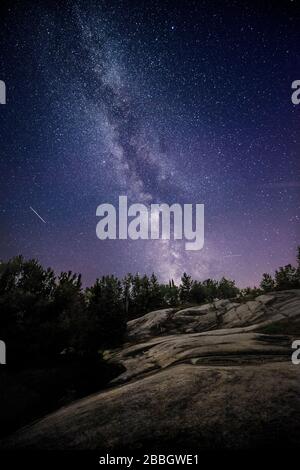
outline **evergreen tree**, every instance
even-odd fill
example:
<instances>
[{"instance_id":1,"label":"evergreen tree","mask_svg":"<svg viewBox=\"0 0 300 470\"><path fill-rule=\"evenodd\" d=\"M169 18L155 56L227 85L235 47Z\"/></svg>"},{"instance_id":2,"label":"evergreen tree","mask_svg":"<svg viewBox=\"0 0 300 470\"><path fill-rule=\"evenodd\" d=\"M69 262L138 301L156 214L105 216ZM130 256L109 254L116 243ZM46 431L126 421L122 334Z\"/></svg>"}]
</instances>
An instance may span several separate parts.
<instances>
[{"instance_id":1,"label":"evergreen tree","mask_svg":"<svg viewBox=\"0 0 300 470\"><path fill-rule=\"evenodd\" d=\"M100 279L97 279L95 283L91 288L87 289L88 307L88 314L94 324L95 333L93 339L98 342L98 348L117 346L122 342L126 329L126 322L124 305L122 293L122 286L120 281L114 276L104 276Z\"/></svg>"},{"instance_id":2,"label":"evergreen tree","mask_svg":"<svg viewBox=\"0 0 300 470\"><path fill-rule=\"evenodd\" d=\"M199 304L204 302L206 299L206 292L205 288L200 281L193 281L190 293L190 297L192 302L197 303Z\"/></svg>"},{"instance_id":3,"label":"evergreen tree","mask_svg":"<svg viewBox=\"0 0 300 470\"><path fill-rule=\"evenodd\" d=\"M162 285L161 288L164 303L168 306L173 307L178 305L179 301L179 290L177 286L175 284L173 279L169 281L168 285Z\"/></svg>"},{"instance_id":4,"label":"evergreen tree","mask_svg":"<svg viewBox=\"0 0 300 470\"><path fill-rule=\"evenodd\" d=\"M267 273L264 273L263 276L262 280L260 284L260 288L265 292L272 292L275 288L275 282L271 275Z\"/></svg>"},{"instance_id":5,"label":"evergreen tree","mask_svg":"<svg viewBox=\"0 0 300 470\"><path fill-rule=\"evenodd\" d=\"M181 283L179 289L179 294L181 302L190 302L191 300L191 291L193 283L191 276L187 275L188 274L184 272L182 277L181 279Z\"/></svg>"},{"instance_id":6,"label":"evergreen tree","mask_svg":"<svg viewBox=\"0 0 300 470\"><path fill-rule=\"evenodd\" d=\"M275 275L276 290L284 290L297 288L299 286L298 281L298 270L290 264L287 265L278 269L280 270L276 270Z\"/></svg>"},{"instance_id":7,"label":"evergreen tree","mask_svg":"<svg viewBox=\"0 0 300 470\"><path fill-rule=\"evenodd\" d=\"M123 279L122 282L122 286L123 300L126 318L128 319L131 306L132 302L131 296L132 282L132 276L129 272Z\"/></svg>"},{"instance_id":8,"label":"evergreen tree","mask_svg":"<svg viewBox=\"0 0 300 470\"><path fill-rule=\"evenodd\" d=\"M205 279L207 280L203 281L203 286L205 290L205 296L206 300L210 302L217 298L218 294L218 282L214 280L210 279Z\"/></svg>"},{"instance_id":9,"label":"evergreen tree","mask_svg":"<svg viewBox=\"0 0 300 470\"><path fill-rule=\"evenodd\" d=\"M235 285L235 281L230 280L225 278L226 277L222 277L217 286L217 297L221 299L226 299L233 298L237 296L239 292L239 290Z\"/></svg>"},{"instance_id":10,"label":"evergreen tree","mask_svg":"<svg viewBox=\"0 0 300 470\"><path fill-rule=\"evenodd\" d=\"M157 278L153 272L150 278L150 293L149 306L151 310L160 309L163 305L163 301L164 303L163 297L162 290Z\"/></svg>"}]
</instances>

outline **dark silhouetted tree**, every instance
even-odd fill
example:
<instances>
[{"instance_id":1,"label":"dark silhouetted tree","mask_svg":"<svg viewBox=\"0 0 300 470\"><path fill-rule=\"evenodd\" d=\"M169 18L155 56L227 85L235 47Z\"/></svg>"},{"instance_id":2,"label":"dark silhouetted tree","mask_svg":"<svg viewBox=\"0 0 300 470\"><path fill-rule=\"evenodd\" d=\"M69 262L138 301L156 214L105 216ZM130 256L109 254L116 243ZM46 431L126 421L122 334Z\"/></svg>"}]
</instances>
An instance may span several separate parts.
<instances>
[{"instance_id":1,"label":"dark silhouetted tree","mask_svg":"<svg viewBox=\"0 0 300 470\"><path fill-rule=\"evenodd\" d=\"M205 296L206 300L210 302L214 300L218 295L218 282L214 280L210 279L206 279L202 284L205 290Z\"/></svg>"},{"instance_id":2,"label":"dark silhouetted tree","mask_svg":"<svg viewBox=\"0 0 300 470\"><path fill-rule=\"evenodd\" d=\"M161 288L162 294L164 301L165 306L172 307L176 307L179 303L179 289L175 284L173 279L172 278L167 285L162 285Z\"/></svg>"},{"instance_id":3,"label":"dark silhouetted tree","mask_svg":"<svg viewBox=\"0 0 300 470\"><path fill-rule=\"evenodd\" d=\"M191 276L187 275L188 274L184 272L182 277L181 279L181 283L179 287L179 294L181 302L190 302L191 300L191 291L193 283Z\"/></svg>"},{"instance_id":4,"label":"dark silhouetted tree","mask_svg":"<svg viewBox=\"0 0 300 470\"><path fill-rule=\"evenodd\" d=\"M260 288L265 292L272 292L275 288L275 282L271 275L267 273L264 273L260 284Z\"/></svg>"},{"instance_id":5,"label":"dark silhouetted tree","mask_svg":"<svg viewBox=\"0 0 300 470\"><path fill-rule=\"evenodd\" d=\"M287 265L278 269L280 270L276 270L275 275L275 279L276 289L278 290L282 290L293 289L298 287L297 268L294 267L290 264Z\"/></svg>"},{"instance_id":6,"label":"dark silhouetted tree","mask_svg":"<svg viewBox=\"0 0 300 470\"><path fill-rule=\"evenodd\" d=\"M150 292L149 307L151 310L155 310L160 308L163 307L164 303L163 295L162 293L162 289L159 283L157 278L153 272L150 278Z\"/></svg>"},{"instance_id":7,"label":"dark silhouetted tree","mask_svg":"<svg viewBox=\"0 0 300 470\"><path fill-rule=\"evenodd\" d=\"M92 323L95 323L94 328L94 333L93 342L96 341L99 349L116 346L122 343L126 330L126 321L124 301L122 293L122 286L120 281L114 276L104 276L100 279L97 279L94 285L86 291L88 305L87 309L88 315L91 319Z\"/></svg>"},{"instance_id":8,"label":"dark silhouetted tree","mask_svg":"<svg viewBox=\"0 0 300 470\"><path fill-rule=\"evenodd\" d=\"M190 298L193 303L203 303L206 299L206 290L202 283L198 281L194 281L192 284L192 286L190 292Z\"/></svg>"},{"instance_id":9,"label":"dark silhouetted tree","mask_svg":"<svg viewBox=\"0 0 300 470\"><path fill-rule=\"evenodd\" d=\"M217 297L221 299L225 299L232 298L236 297L239 291L239 290L235 285L235 281L230 280L225 278L226 277L222 277L217 286Z\"/></svg>"}]
</instances>

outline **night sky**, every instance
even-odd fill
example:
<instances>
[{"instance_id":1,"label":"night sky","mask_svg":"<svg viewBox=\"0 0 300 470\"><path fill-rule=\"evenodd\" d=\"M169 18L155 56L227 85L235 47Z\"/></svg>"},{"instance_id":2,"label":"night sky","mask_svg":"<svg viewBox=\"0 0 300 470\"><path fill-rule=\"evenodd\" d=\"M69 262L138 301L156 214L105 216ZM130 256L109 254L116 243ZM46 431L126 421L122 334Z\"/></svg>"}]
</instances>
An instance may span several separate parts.
<instances>
[{"instance_id":1,"label":"night sky","mask_svg":"<svg viewBox=\"0 0 300 470\"><path fill-rule=\"evenodd\" d=\"M263 272L273 272L280 265L294 262L300 233L300 154L300 107L291 103L291 83L300 77L300 1L264 2L222 1L83 1L62 2L7 2L1 7L0 48L0 79L7 83L7 104L0 106L0 135L1 141L0 258L5 260L17 254L37 258L43 265L53 267L56 272L69 269L82 273L84 284L90 284L101 274L156 273L163 282L172 277L177 281L184 270L200 280L210 277L219 278L223 275L234 278L239 286L258 284ZM205 245L202 251L187 252L182 242L156 241L99 240L96 236L96 207L105 202L117 204L119 195L128 195L130 202L155 203L203 203L205 207ZM34 208L46 224L29 208Z\"/></svg>"}]
</instances>

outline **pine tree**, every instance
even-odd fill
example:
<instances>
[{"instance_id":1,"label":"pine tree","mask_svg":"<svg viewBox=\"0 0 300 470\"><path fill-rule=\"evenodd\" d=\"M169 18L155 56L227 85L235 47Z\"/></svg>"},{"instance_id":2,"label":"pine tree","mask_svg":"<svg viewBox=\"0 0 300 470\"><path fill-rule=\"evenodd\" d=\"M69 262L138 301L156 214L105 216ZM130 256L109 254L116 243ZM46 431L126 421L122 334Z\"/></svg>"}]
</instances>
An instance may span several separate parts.
<instances>
[{"instance_id":1,"label":"pine tree","mask_svg":"<svg viewBox=\"0 0 300 470\"><path fill-rule=\"evenodd\" d=\"M216 297L217 299L218 291L218 282L212 279L205 279L207 280L203 281L203 285L205 289L205 297L207 300L208 301L213 301Z\"/></svg>"},{"instance_id":2,"label":"pine tree","mask_svg":"<svg viewBox=\"0 0 300 470\"><path fill-rule=\"evenodd\" d=\"M282 290L293 289L298 287L298 270L290 264L287 265L279 268L280 269L275 272L275 277L276 289L278 290Z\"/></svg>"},{"instance_id":3,"label":"pine tree","mask_svg":"<svg viewBox=\"0 0 300 470\"><path fill-rule=\"evenodd\" d=\"M270 292L274 290L275 288L275 282L271 275L267 273L264 273L263 276L262 280L260 284L260 288L265 292Z\"/></svg>"},{"instance_id":4,"label":"pine tree","mask_svg":"<svg viewBox=\"0 0 300 470\"><path fill-rule=\"evenodd\" d=\"M163 298L161 286L159 284L157 278L153 272L150 278L150 296L149 305L151 309L151 310L158 309L163 306Z\"/></svg>"},{"instance_id":5,"label":"pine tree","mask_svg":"<svg viewBox=\"0 0 300 470\"><path fill-rule=\"evenodd\" d=\"M218 284L217 288L218 292L217 293L217 297L221 299L227 299L236 297L239 291L239 290L235 285L235 281L233 281L224 277L222 277Z\"/></svg>"},{"instance_id":6,"label":"pine tree","mask_svg":"<svg viewBox=\"0 0 300 470\"><path fill-rule=\"evenodd\" d=\"M132 279L132 275L129 273L123 278L122 283L122 289L124 306L126 317L127 319L128 317L131 304L131 299Z\"/></svg>"},{"instance_id":7,"label":"pine tree","mask_svg":"<svg viewBox=\"0 0 300 470\"><path fill-rule=\"evenodd\" d=\"M181 283L179 289L179 294L181 302L189 302L191 299L191 291L193 283L191 276L187 275L188 274L184 272L182 277L181 279Z\"/></svg>"},{"instance_id":8,"label":"pine tree","mask_svg":"<svg viewBox=\"0 0 300 470\"><path fill-rule=\"evenodd\" d=\"M194 281L192 286L191 289L191 301L199 304L204 302L205 300L205 289L201 282L197 281Z\"/></svg>"}]
</instances>

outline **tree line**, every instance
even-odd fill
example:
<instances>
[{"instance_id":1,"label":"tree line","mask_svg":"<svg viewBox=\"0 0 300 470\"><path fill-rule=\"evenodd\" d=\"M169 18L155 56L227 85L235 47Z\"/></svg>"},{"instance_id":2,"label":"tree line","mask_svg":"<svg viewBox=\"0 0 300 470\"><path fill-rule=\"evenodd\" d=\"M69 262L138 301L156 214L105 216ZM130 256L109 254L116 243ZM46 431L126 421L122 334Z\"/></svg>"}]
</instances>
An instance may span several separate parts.
<instances>
[{"instance_id":1,"label":"tree line","mask_svg":"<svg viewBox=\"0 0 300 470\"><path fill-rule=\"evenodd\" d=\"M240 289L236 286L234 281L224 277L218 281L211 279L207 279L201 282L184 273L178 286L171 280L166 284L159 283L155 274L150 275L128 274L122 280L113 275L102 276L90 287L83 290L80 273L64 272L57 276L51 268L44 269L37 260L26 260L20 255L0 264L0 337L10 345L10 361L20 361L20 357L25 357L30 361L52 360L62 354L73 352L82 356L96 355L101 350L119 346L124 341L127 321L141 316L150 311L167 307L176 307L180 308L193 304L199 304L225 298L249 299L264 292L296 288L300 288L300 249L298 249L297 266L287 265L278 269L273 278L270 274L264 273L259 287Z\"/></svg>"}]
</instances>

